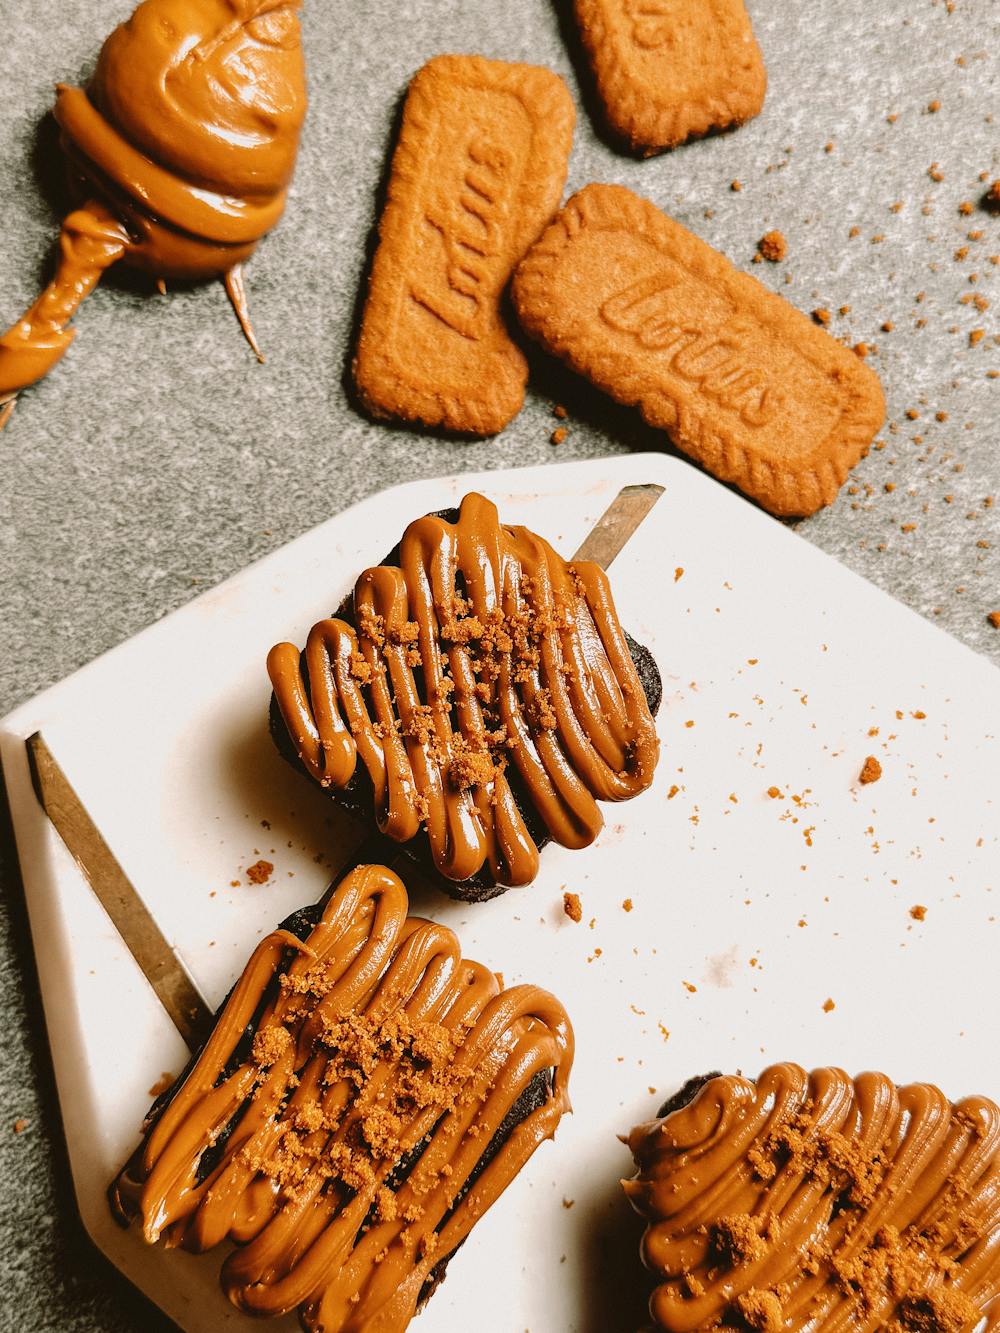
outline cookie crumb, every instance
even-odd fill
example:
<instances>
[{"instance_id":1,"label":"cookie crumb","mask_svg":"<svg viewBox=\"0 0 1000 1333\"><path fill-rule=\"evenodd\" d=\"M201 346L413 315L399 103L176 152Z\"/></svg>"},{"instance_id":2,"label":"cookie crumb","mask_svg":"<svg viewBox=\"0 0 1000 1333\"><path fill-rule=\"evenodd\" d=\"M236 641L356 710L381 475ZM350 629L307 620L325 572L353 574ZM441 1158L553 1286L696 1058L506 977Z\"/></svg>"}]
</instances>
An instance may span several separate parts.
<instances>
[{"instance_id":1,"label":"cookie crumb","mask_svg":"<svg viewBox=\"0 0 1000 1333\"><path fill-rule=\"evenodd\" d=\"M551 437L551 443L558 446L564 442L568 435L568 430L564 427L559 427L552 432Z\"/></svg>"},{"instance_id":2,"label":"cookie crumb","mask_svg":"<svg viewBox=\"0 0 1000 1333\"><path fill-rule=\"evenodd\" d=\"M30 1123L28 1119L22 1117L16 1120L13 1125L13 1132L17 1135L19 1135L27 1129Z\"/></svg>"},{"instance_id":3,"label":"cookie crumb","mask_svg":"<svg viewBox=\"0 0 1000 1333\"><path fill-rule=\"evenodd\" d=\"M822 1009L824 1013L831 1013L835 1008L835 1002L829 997L823 1002Z\"/></svg>"},{"instance_id":4,"label":"cookie crumb","mask_svg":"<svg viewBox=\"0 0 1000 1333\"><path fill-rule=\"evenodd\" d=\"M579 923L582 919L582 906L580 898L578 894L566 891L563 895L563 909L566 916L575 923Z\"/></svg>"},{"instance_id":5,"label":"cookie crumb","mask_svg":"<svg viewBox=\"0 0 1000 1333\"><path fill-rule=\"evenodd\" d=\"M557 419L564 420L568 414L567 408L561 404L555 404L553 407L553 414Z\"/></svg>"},{"instance_id":6,"label":"cookie crumb","mask_svg":"<svg viewBox=\"0 0 1000 1333\"><path fill-rule=\"evenodd\" d=\"M743 189L742 184L738 179L734 179L731 183L730 188L732 192L739 192Z\"/></svg>"},{"instance_id":7,"label":"cookie crumb","mask_svg":"<svg viewBox=\"0 0 1000 1333\"><path fill-rule=\"evenodd\" d=\"M757 244L757 248L760 255L769 262L775 263L783 261L787 254L787 242L785 236L779 230L771 230L761 237Z\"/></svg>"},{"instance_id":8,"label":"cookie crumb","mask_svg":"<svg viewBox=\"0 0 1000 1333\"><path fill-rule=\"evenodd\" d=\"M622 903L622 908L627 914L633 910L633 902L631 898L625 898Z\"/></svg>"},{"instance_id":9,"label":"cookie crumb","mask_svg":"<svg viewBox=\"0 0 1000 1333\"><path fill-rule=\"evenodd\" d=\"M921 922L926 919L927 911L927 906L916 904L909 909L909 915L915 920Z\"/></svg>"},{"instance_id":10,"label":"cookie crumb","mask_svg":"<svg viewBox=\"0 0 1000 1333\"><path fill-rule=\"evenodd\" d=\"M882 775L882 768L878 759L873 756L868 756L864 761L862 768L859 775L859 780L861 784L866 785L878 781Z\"/></svg>"},{"instance_id":11,"label":"cookie crumb","mask_svg":"<svg viewBox=\"0 0 1000 1333\"><path fill-rule=\"evenodd\" d=\"M927 111L932 114L936 113L940 110L942 105L941 101L937 99L934 99L927 104Z\"/></svg>"},{"instance_id":12,"label":"cookie crumb","mask_svg":"<svg viewBox=\"0 0 1000 1333\"><path fill-rule=\"evenodd\" d=\"M813 310L812 315L813 320L818 324L825 327L829 325L831 317L829 309L821 307Z\"/></svg>"},{"instance_id":13,"label":"cookie crumb","mask_svg":"<svg viewBox=\"0 0 1000 1333\"><path fill-rule=\"evenodd\" d=\"M991 625L996 629L1000 629L1000 610L995 610L988 613L986 618Z\"/></svg>"},{"instance_id":14,"label":"cookie crumb","mask_svg":"<svg viewBox=\"0 0 1000 1333\"><path fill-rule=\"evenodd\" d=\"M245 873L248 882L257 885L265 883L269 880L274 870L273 864L266 860L262 859L247 868Z\"/></svg>"},{"instance_id":15,"label":"cookie crumb","mask_svg":"<svg viewBox=\"0 0 1000 1333\"><path fill-rule=\"evenodd\" d=\"M160 1076L152 1086L147 1090L150 1097L157 1098L169 1088L172 1086L175 1080L175 1076L169 1072L162 1072Z\"/></svg>"}]
</instances>

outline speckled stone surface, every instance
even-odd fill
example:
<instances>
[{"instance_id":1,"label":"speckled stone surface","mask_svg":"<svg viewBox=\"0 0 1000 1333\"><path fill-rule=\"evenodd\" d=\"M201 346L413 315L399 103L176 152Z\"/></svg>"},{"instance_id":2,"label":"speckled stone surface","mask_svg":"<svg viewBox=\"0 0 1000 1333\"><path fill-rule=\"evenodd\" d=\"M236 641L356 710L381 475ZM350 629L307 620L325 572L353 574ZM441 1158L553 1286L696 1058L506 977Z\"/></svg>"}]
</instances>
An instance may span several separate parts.
<instances>
[{"instance_id":1,"label":"speckled stone surface","mask_svg":"<svg viewBox=\"0 0 1000 1333\"><path fill-rule=\"evenodd\" d=\"M0 714L327 515L395 480L665 446L663 440L536 355L526 409L497 441L459 442L375 426L356 411L345 386L358 293L395 114L410 74L431 54L455 50L547 64L565 75L582 103L568 186L616 180L647 196L747 268L760 235L778 227L789 241L786 261L750 270L804 310L829 309L831 333L867 344L889 400L886 430L834 505L797 531L1000 664L1000 634L986 618L1000 607L1000 466L996 408L1000 285L1000 217L982 207L987 183L1000 175L1000 9L995 0L789 0L749 3L771 81L763 115L741 130L644 163L619 155L595 127L593 99L572 38L568 0L522 0L510 7L481 0L306 0L303 20L312 99L295 186L282 226L264 242L247 272L254 319L269 360L260 368L244 344L220 287L154 295L130 279L109 280L80 311L76 344L48 380L25 395L0 443ZM0 1329L152 1330L166 1326L91 1250L75 1217L22 900L8 830L0 830L3 881L0 1008L5 1036L0 1082ZM0 326L12 321L33 298L49 264L60 191L49 109L54 82L85 76L107 31L130 11L129 0L0 0L5 44L0 120ZM554 400L569 407L568 438L558 449L549 444Z\"/></svg>"}]
</instances>

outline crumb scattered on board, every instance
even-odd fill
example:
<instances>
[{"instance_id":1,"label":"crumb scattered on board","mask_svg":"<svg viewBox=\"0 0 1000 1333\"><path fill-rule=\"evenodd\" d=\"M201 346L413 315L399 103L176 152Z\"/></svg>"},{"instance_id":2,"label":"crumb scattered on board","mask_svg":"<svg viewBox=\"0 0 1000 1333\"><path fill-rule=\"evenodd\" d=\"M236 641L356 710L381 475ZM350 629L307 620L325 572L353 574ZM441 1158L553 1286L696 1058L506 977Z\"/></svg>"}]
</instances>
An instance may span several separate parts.
<instances>
[{"instance_id":1,"label":"crumb scattered on board","mask_svg":"<svg viewBox=\"0 0 1000 1333\"><path fill-rule=\"evenodd\" d=\"M568 891L563 893L563 909L566 916L575 923L579 923L582 919L582 906L580 898L578 894Z\"/></svg>"},{"instance_id":2,"label":"crumb scattered on board","mask_svg":"<svg viewBox=\"0 0 1000 1333\"><path fill-rule=\"evenodd\" d=\"M873 756L867 756L864 762L859 775L859 780L861 784L866 785L878 781L882 775L882 768L878 759Z\"/></svg>"},{"instance_id":3,"label":"crumb scattered on board","mask_svg":"<svg viewBox=\"0 0 1000 1333\"><path fill-rule=\"evenodd\" d=\"M246 878L249 883L257 885L265 883L269 880L274 870L273 864L265 859L261 859L246 868Z\"/></svg>"}]
</instances>

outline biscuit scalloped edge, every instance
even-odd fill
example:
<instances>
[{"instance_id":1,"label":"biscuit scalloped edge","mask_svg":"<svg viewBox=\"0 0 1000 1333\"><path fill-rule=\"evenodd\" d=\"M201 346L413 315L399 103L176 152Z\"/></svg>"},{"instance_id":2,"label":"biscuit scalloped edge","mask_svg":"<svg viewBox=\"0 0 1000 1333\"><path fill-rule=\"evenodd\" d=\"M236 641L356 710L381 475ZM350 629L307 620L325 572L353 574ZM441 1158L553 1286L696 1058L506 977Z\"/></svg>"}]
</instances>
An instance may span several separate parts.
<instances>
[{"instance_id":1,"label":"biscuit scalloped edge","mask_svg":"<svg viewBox=\"0 0 1000 1333\"><path fill-rule=\"evenodd\" d=\"M577 24L608 125L635 152L649 156L712 133L736 128L757 116L764 105L768 80L763 58L748 15L745 19L749 49L755 57L748 72L753 76L744 82L736 80L718 82L697 104L691 100L672 104L654 101L636 81L621 56L619 46L604 17L608 0L573 0Z\"/></svg>"},{"instance_id":2,"label":"biscuit scalloped edge","mask_svg":"<svg viewBox=\"0 0 1000 1333\"><path fill-rule=\"evenodd\" d=\"M480 78L484 87L511 94L521 103L534 125L530 167L518 185L516 213L520 223L516 258L510 264L511 271L558 210L566 178L576 112L568 87L560 76L544 67L490 60L480 56L442 55L430 59L413 77L408 88L400 130L391 161L386 200L378 226L379 242L370 270L365 308L353 363L354 382L366 410L376 419L404 421L461 434L488 436L500 432L522 409L528 374L527 359L504 324L506 343L492 359L492 374L483 377L473 394L420 384L404 373L391 355L391 317L388 310L372 308L371 297L384 247L403 231L406 210L405 193L425 172L424 144L434 121L435 87L442 83ZM527 230L524 221L534 215L538 220Z\"/></svg>"},{"instance_id":3,"label":"biscuit scalloped edge","mask_svg":"<svg viewBox=\"0 0 1000 1333\"><path fill-rule=\"evenodd\" d=\"M660 249L675 248L678 240L694 235L623 186L589 185L573 196L516 270L512 291L515 308L525 330L549 351L624 405L638 407L647 424L666 431L676 445L721 481L730 482L778 517L806 517L833 501L854 465L864 456L886 413L879 377L847 349L812 324L808 317L720 255L737 290L761 305L760 319L792 328L789 332L813 341L817 335L827 340L839 363L835 374L845 401L839 424L824 456L792 467L757 456L659 391L651 390L626 353L610 354L582 321L574 328L571 347L553 317L552 274L563 251L582 230L623 230L648 238Z\"/></svg>"}]
</instances>

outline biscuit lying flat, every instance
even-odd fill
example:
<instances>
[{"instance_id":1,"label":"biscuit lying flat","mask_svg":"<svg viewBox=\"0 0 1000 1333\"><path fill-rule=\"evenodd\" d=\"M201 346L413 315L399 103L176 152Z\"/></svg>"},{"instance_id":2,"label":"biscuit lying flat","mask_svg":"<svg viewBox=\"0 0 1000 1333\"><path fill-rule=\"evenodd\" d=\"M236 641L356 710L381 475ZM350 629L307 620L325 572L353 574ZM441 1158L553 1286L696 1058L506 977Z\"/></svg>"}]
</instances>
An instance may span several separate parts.
<instances>
[{"instance_id":1,"label":"biscuit lying flat","mask_svg":"<svg viewBox=\"0 0 1000 1333\"><path fill-rule=\"evenodd\" d=\"M661 1279L649 1302L656 1326L676 1333L714 1328L821 1333L908 1333L970 1333L982 1324L993 1329L1000 1310L1000 1108L983 1096L952 1103L932 1084L895 1085L883 1074L866 1073L853 1080L836 1067L807 1072L792 1063L767 1068L756 1081L716 1074L693 1080L663 1108L663 1117L634 1129L628 1139L639 1173L623 1185L633 1205L649 1222L642 1245L643 1261Z\"/></svg>"},{"instance_id":2,"label":"biscuit lying flat","mask_svg":"<svg viewBox=\"0 0 1000 1333\"><path fill-rule=\"evenodd\" d=\"M722 255L626 188L592 184L572 198L518 268L513 287L514 305L525 328L543 345L620 402L638 406L648 423L666 430L675 444L722 480L733 483L776 515L808 515L830 502L884 420L884 400L877 376L854 355L791 305L730 264Z\"/></svg>"},{"instance_id":3,"label":"biscuit lying flat","mask_svg":"<svg viewBox=\"0 0 1000 1333\"><path fill-rule=\"evenodd\" d=\"M254 1316L275 1316L298 1309L302 1327L315 1333L401 1333L441 1280L451 1256L567 1112L574 1037L565 1010L553 996L529 984L505 989L490 969L462 957L459 941L449 928L410 916L403 882L382 865L362 865L349 873L321 906L302 909L259 943L218 1016L216 1029L189 1068L153 1106L144 1128L144 1141L111 1187L111 1205L119 1222L139 1221L144 1239L202 1253L231 1238L221 1270L222 1286L235 1306Z\"/></svg>"},{"instance_id":4,"label":"biscuit lying flat","mask_svg":"<svg viewBox=\"0 0 1000 1333\"><path fill-rule=\"evenodd\" d=\"M565 183L575 112L566 84L555 74L533 66L490 61L474 56L441 56L424 65L410 85L395 153L354 367L357 388L366 408L375 416L396 418L459 432L487 435L500 431L521 409L527 375L525 356L509 337L501 311L501 297L514 267L553 216Z\"/></svg>"},{"instance_id":5,"label":"biscuit lying flat","mask_svg":"<svg viewBox=\"0 0 1000 1333\"><path fill-rule=\"evenodd\" d=\"M767 81L764 65L743 0L574 0L581 37L593 67L597 87L611 129L637 151L649 153L674 146L690 138L738 125L758 114L763 104Z\"/></svg>"}]
</instances>

